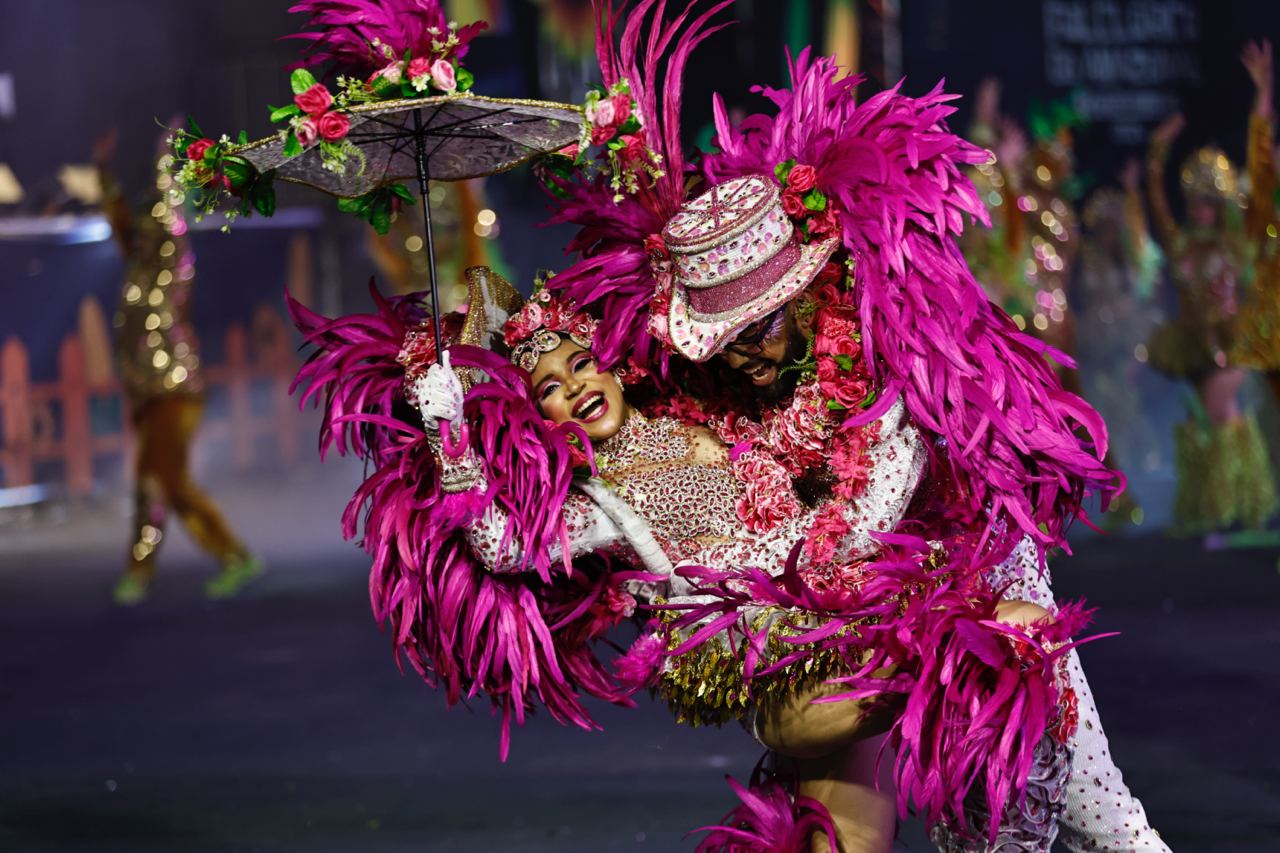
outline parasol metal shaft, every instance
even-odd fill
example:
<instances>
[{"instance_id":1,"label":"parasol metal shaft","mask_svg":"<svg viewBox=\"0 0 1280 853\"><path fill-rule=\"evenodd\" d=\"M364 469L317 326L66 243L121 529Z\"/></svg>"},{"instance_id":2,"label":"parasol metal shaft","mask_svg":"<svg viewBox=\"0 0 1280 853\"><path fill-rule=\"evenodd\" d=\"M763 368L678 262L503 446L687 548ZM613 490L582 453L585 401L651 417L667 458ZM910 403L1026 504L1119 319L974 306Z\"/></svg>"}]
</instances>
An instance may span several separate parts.
<instances>
[{"instance_id":1,"label":"parasol metal shaft","mask_svg":"<svg viewBox=\"0 0 1280 853\"><path fill-rule=\"evenodd\" d=\"M425 134L420 110L416 109L413 111L415 148L418 183L424 212L426 251L427 249L434 338L438 362L443 356L436 261L434 249L432 220L429 197L429 185L430 175Z\"/></svg>"}]
</instances>

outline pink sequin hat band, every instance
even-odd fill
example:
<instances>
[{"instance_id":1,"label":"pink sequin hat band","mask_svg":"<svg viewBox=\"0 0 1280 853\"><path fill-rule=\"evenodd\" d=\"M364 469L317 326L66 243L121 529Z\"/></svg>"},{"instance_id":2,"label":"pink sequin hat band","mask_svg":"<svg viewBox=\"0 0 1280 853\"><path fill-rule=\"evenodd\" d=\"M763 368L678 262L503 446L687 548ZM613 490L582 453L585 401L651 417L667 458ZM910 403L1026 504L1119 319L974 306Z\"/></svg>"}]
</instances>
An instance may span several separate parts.
<instances>
[{"instance_id":1,"label":"pink sequin hat band","mask_svg":"<svg viewBox=\"0 0 1280 853\"><path fill-rule=\"evenodd\" d=\"M674 276L668 329L673 343L685 357L701 362L715 354L744 327L771 312L803 290L816 275L839 244L836 237L804 245L781 204L779 189L769 176L751 175L720 183L689 202L668 222L661 235L672 260Z\"/></svg>"}]
</instances>

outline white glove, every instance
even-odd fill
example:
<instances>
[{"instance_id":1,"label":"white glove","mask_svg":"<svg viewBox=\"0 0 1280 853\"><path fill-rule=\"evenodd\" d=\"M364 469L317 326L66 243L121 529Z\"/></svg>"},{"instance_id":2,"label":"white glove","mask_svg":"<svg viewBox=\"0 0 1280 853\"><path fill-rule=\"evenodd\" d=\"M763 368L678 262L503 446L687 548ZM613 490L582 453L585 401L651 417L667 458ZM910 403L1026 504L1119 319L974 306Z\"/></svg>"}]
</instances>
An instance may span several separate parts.
<instances>
[{"instance_id":1,"label":"white glove","mask_svg":"<svg viewBox=\"0 0 1280 853\"><path fill-rule=\"evenodd\" d=\"M446 348L440 361L430 366L425 374L416 381L414 390L420 414L429 433L437 432L441 421L449 423L454 434L461 428L464 393L460 379L451 366L449 352Z\"/></svg>"}]
</instances>

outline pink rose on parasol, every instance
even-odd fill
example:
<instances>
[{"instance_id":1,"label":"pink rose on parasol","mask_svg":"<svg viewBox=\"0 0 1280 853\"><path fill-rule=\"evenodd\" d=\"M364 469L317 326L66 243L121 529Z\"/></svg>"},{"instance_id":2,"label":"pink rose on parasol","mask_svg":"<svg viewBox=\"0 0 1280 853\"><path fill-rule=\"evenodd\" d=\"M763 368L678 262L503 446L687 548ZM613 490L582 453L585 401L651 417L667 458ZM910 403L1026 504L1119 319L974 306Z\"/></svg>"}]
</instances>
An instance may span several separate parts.
<instances>
[{"instance_id":1,"label":"pink rose on parasol","mask_svg":"<svg viewBox=\"0 0 1280 853\"><path fill-rule=\"evenodd\" d=\"M336 112L327 112L319 118L317 127L320 137L326 141L333 142L340 140L346 136L350 128L350 121L347 116Z\"/></svg>"}]
</instances>

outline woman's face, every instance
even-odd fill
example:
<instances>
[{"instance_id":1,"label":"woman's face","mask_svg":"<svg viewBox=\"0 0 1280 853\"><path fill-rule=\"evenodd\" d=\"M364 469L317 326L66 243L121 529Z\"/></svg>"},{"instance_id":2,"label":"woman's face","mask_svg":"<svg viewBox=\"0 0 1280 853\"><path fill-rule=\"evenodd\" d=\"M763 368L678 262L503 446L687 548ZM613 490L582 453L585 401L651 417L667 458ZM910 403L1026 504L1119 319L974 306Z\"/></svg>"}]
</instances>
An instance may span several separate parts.
<instances>
[{"instance_id":1,"label":"woman's face","mask_svg":"<svg viewBox=\"0 0 1280 853\"><path fill-rule=\"evenodd\" d=\"M531 377L535 398L543 415L556 423L574 422L580 424L593 442L603 441L615 435L625 421L629 411L623 398L621 386L610 372L598 372L594 357L586 350L566 338L555 350L541 355Z\"/></svg>"}]
</instances>

